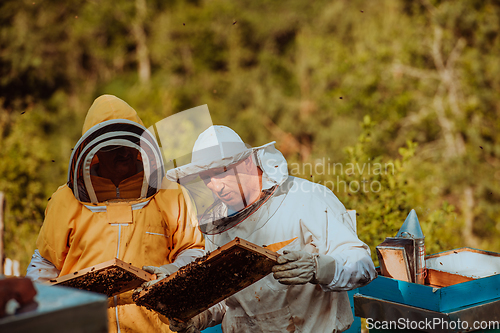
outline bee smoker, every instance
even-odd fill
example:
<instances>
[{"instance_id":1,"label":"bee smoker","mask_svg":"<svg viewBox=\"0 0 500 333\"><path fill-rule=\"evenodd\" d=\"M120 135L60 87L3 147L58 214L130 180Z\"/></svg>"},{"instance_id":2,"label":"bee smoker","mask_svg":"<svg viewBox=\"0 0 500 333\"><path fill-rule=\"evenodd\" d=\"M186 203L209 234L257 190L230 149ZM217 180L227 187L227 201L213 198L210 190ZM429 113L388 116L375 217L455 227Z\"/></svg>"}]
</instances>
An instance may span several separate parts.
<instances>
[{"instance_id":1,"label":"bee smoker","mask_svg":"<svg viewBox=\"0 0 500 333\"><path fill-rule=\"evenodd\" d=\"M415 283L424 284L426 270L425 259L425 247L424 236L419 222L416 213L414 209L412 209L396 236L400 238L409 238L414 240L414 265Z\"/></svg>"}]
</instances>

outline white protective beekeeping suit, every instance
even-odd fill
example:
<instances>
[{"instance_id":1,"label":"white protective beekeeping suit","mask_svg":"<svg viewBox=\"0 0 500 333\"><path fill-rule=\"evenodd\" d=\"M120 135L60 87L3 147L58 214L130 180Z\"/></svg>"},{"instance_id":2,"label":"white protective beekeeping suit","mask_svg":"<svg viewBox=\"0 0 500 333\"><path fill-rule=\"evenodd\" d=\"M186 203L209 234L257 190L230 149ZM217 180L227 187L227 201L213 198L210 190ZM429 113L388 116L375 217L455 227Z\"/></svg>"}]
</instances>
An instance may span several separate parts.
<instances>
[{"instance_id":1,"label":"white protective beekeeping suit","mask_svg":"<svg viewBox=\"0 0 500 333\"><path fill-rule=\"evenodd\" d=\"M205 251L212 251L238 237L259 245L270 245L293 240L277 251L281 254L285 251L306 251L319 258L317 264L327 263L328 267L317 267L322 283L315 284L287 285L279 283L271 274L194 318L192 322L199 330L222 322L223 332L337 332L345 330L351 325L353 318L346 291L365 285L377 276L368 246L359 240L356 234L355 215L348 213L343 205L327 187L288 175L286 160L272 143L256 148L247 148L239 136L229 128L221 126L213 126L200 135L195 144L191 163L171 170L167 174L170 179L182 183L183 177L191 177L204 170L225 167L252 156L254 162L262 171L262 190L274 190L268 199L240 223L230 225L219 232L206 232ZM217 146L221 149L208 149Z\"/></svg>"}]
</instances>

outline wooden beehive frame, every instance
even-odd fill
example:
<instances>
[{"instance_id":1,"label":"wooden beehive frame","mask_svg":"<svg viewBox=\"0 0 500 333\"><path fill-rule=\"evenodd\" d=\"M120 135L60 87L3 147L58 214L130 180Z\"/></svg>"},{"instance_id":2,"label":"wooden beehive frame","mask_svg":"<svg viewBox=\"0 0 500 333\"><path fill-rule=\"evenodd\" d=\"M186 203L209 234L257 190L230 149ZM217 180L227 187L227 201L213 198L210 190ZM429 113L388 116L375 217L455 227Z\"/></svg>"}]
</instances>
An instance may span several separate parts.
<instances>
[{"instance_id":1,"label":"wooden beehive frame","mask_svg":"<svg viewBox=\"0 0 500 333\"><path fill-rule=\"evenodd\" d=\"M276 263L279 254L239 238L235 238L234 240L190 264L152 286L134 295L134 300L137 304L158 312L167 317L185 321L202 312L221 301L252 284L269 274Z\"/></svg>"},{"instance_id":2,"label":"wooden beehive frame","mask_svg":"<svg viewBox=\"0 0 500 333\"><path fill-rule=\"evenodd\" d=\"M152 280L155 276L141 269L116 258L115 259L98 264L94 266L82 269L73 273L68 274L49 281L47 284L52 285L67 286L85 290L97 292L105 294L109 297L137 288L144 282Z\"/></svg>"}]
</instances>

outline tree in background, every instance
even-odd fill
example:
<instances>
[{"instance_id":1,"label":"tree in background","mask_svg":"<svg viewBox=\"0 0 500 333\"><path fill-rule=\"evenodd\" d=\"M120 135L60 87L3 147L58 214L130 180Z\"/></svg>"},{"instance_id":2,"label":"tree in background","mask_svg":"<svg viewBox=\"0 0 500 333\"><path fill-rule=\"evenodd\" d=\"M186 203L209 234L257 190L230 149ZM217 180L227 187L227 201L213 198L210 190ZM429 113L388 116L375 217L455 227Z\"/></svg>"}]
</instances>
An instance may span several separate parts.
<instances>
[{"instance_id":1,"label":"tree in background","mask_svg":"<svg viewBox=\"0 0 500 333\"><path fill-rule=\"evenodd\" d=\"M66 170L71 150L80 135L82 120L94 97L104 93L115 94L136 108L147 126L177 112L207 103L215 123L232 126L249 144L258 145L274 140L292 165L301 165L290 173L330 186L348 208L357 210L359 235L373 248L387 236L393 236L411 208L415 208L425 232L428 254L467 244L499 252L500 209L497 203L500 197L499 101L500 5L494 1L404 0L364 1L291 0L286 2L206 0L180 1L136 0L127 2L7 0L0 3L0 189L7 194L7 255L27 265L49 196L66 180ZM305 165L343 165L343 172L318 174L305 169ZM367 186L380 183L380 191L350 191L357 184ZM394 165L390 172L374 173L374 164ZM348 164L360 167L349 171Z\"/></svg>"}]
</instances>

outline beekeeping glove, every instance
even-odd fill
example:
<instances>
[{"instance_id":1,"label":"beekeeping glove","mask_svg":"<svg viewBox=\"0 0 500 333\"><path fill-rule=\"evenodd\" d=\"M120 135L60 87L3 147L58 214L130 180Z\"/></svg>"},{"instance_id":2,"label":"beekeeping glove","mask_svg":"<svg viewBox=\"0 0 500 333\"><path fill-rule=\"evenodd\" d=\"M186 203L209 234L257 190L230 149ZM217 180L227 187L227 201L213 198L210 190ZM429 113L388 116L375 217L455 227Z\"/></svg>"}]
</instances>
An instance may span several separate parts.
<instances>
[{"instance_id":1,"label":"beekeeping glove","mask_svg":"<svg viewBox=\"0 0 500 333\"><path fill-rule=\"evenodd\" d=\"M200 333L200 331L195 325L193 319L191 319L185 323L177 321L177 320L169 318L169 326L170 330L174 332L185 333Z\"/></svg>"},{"instance_id":2,"label":"beekeeping glove","mask_svg":"<svg viewBox=\"0 0 500 333\"><path fill-rule=\"evenodd\" d=\"M311 283L328 284L332 281L335 273L335 261L332 257L324 255L313 254L303 251L283 251L283 255L279 256L277 260L278 264L272 268L274 278L283 284L291 285Z\"/></svg>"},{"instance_id":3,"label":"beekeeping glove","mask_svg":"<svg viewBox=\"0 0 500 333\"><path fill-rule=\"evenodd\" d=\"M143 289L149 287L154 284L163 279L174 273L179 269L176 265L172 264L169 264L158 267L154 266L143 266L142 269L152 274L156 274L156 279L143 283L140 288L137 289L136 292L140 292Z\"/></svg>"}]
</instances>

